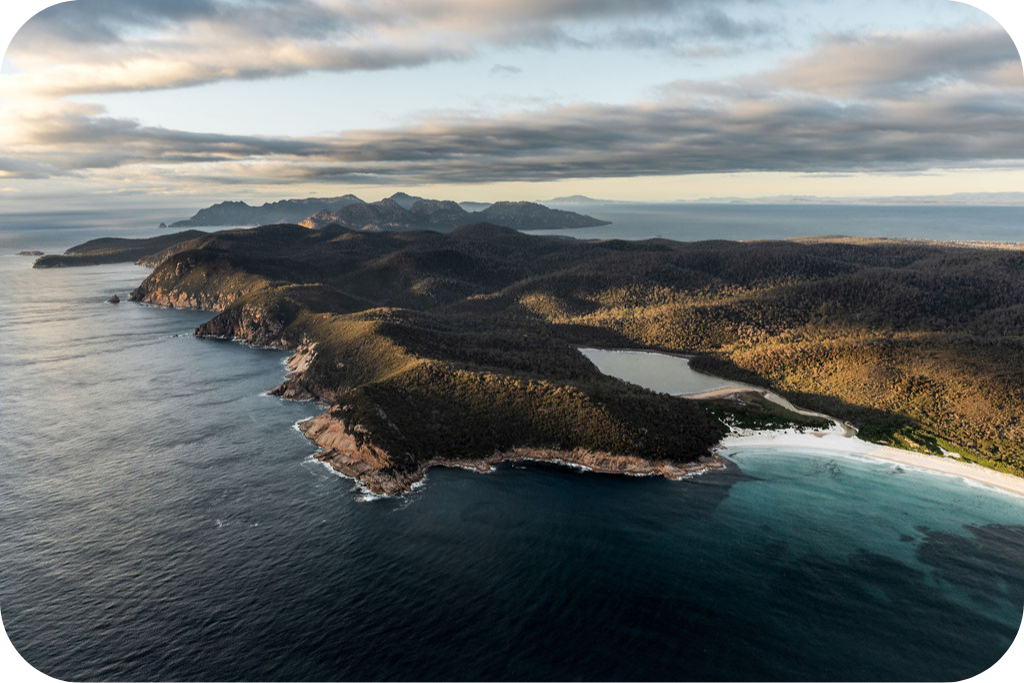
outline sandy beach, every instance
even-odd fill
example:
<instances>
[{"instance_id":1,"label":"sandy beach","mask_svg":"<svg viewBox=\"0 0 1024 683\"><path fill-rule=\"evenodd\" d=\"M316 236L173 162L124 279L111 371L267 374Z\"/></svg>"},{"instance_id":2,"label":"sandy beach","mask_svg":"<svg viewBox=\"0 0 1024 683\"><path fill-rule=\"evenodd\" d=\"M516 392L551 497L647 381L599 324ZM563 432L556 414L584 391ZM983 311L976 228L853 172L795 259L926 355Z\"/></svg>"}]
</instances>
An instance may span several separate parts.
<instances>
[{"instance_id":1,"label":"sandy beach","mask_svg":"<svg viewBox=\"0 0 1024 683\"><path fill-rule=\"evenodd\" d=\"M622 349L608 350L580 348L594 362L603 360L606 367L598 366L603 372L654 390L666 390L650 383L651 377L663 378L672 375L663 367L659 368L660 374L636 372L637 366L607 366L609 360L621 357L646 358L670 358L682 362L675 390L668 393L691 400L727 400L742 403L757 396L798 414L823 418L833 423L828 430L798 430L734 431L717 446L717 453L726 457L731 453L747 448L768 447L807 452L827 457L844 455L870 458L919 469L955 476L1024 496L1024 479L1000 472L954 457L927 455L872 443L857 438L857 429L852 425L829 415L801 408L778 394L766 389L705 374L689 369L689 356L651 351ZM693 387L706 387L708 382L689 383L695 378L722 382L715 388L694 391Z\"/></svg>"},{"instance_id":2,"label":"sandy beach","mask_svg":"<svg viewBox=\"0 0 1024 683\"><path fill-rule=\"evenodd\" d=\"M1024 496L1024 478L1017 477L952 457L943 457L927 455L866 442L848 434L844 426L838 425L827 431L821 430L800 432L794 429L788 430L735 433L726 437L719 446L719 453L725 457L739 450L767 447L810 452L826 457L833 455L849 455L862 456L924 470L955 476Z\"/></svg>"}]
</instances>

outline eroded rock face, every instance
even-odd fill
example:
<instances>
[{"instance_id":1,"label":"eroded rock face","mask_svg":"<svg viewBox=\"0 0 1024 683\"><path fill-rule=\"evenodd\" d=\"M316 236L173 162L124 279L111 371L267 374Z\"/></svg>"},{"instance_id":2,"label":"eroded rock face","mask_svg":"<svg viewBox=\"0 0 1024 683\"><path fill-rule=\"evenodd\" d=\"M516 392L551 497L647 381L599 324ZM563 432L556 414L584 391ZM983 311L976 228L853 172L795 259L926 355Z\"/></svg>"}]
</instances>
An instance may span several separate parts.
<instances>
[{"instance_id":1,"label":"eroded rock face","mask_svg":"<svg viewBox=\"0 0 1024 683\"><path fill-rule=\"evenodd\" d=\"M209 296L177 290L170 290L162 288L145 288L140 287L132 292L130 300L170 308L185 308L216 311L223 310L226 306L225 297Z\"/></svg>"},{"instance_id":2,"label":"eroded rock face","mask_svg":"<svg viewBox=\"0 0 1024 683\"><path fill-rule=\"evenodd\" d=\"M225 339L240 339L254 345L275 348L291 348L284 334L289 321L278 316L276 312L256 304L243 304L223 311L208 322L201 324L195 331L195 336Z\"/></svg>"},{"instance_id":3,"label":"eroded rock face","mask_svg":"<svg viewBox=\"0 0 1024 683\"><path fill-rule=\"evenodd\" d=\"M430 466L454 467L481 472L490 471L497 463L523 461L560 463L584 468L595 472L639 476L662 476L676 481L710 470L725 469L726 462L718 455L710 455L690 464L663 460L650 460L638 457L584 449L563 450L528 447L509 449L480 459L453 459L435 458L418 464L413 471L396 470L389 455L369 442L369 435L357 425L350 429L341 417L343 409L336 404L327 412L299 423L299 429L322 449L315 457L342 474L356 479L364 488L378 495L399 495L410 491L413 485L422 480Z\"/></svg>"},{"instance_id":4,"label":"eroded rock face","mask_svg":"<svg viewBox=\"0 0 1024 683\"><path fill-rule=\"evenodd\" d=\"M131 300L165 307L223 311L249 292L253 287L252 281L234 281L230 279L231 266L229 262L214 255L197 251L188 251L166 255L156 264L154 270L131 294Z\"/></svg>"},{"instance_id":5,"label":"eroded rock face","mask_svg":"<svg viewBox=\"0 0 1024 683\"><path fill-rule=\"evenodd\" d=\"M336 405L329 411L300 423L299 428L306 437L318 444L322 450L314 456L342 474L354 478L373 493L384 495L395 495L409 491L414 483L423 477L422 471L408 473L394 471L389 454L368 442L366 433L359 425L349 428L340 416L341 408Z\"/></svg>"},{"instance_id":6,"label":"eroded rock face","mask_svg":"<svg viewBox=\"0 0 1024 683\"><path fill-rule=\"evenodd\" d=\"M195 329L195 336L242 340L254 345L276 348L290 348L295 346L285 338L285 330L297 314L295 305L282 297L260 296L262 284L259 279L253 278L239 282L225 279L222 264L215 260L199 258L190 253L170 256L131 294L131 300L171 308L185 308L216 311L218 315Z\"/></svg>"},{"instance_id":7,"label":"eroded rock face","mask_svg":"<svg viewBox=\"0 0 1024 683\"><path fill-rule=\"evenodd\" d=\"M350 430L340 416L341 410L340 406L334 406L331 410L303 422L299 426L305 435L327 451L346 454L376 468L388 467L392 463L387 453L377 447L367 444L365 437L366 432L356 425Z\"/></svg>"},{"instance_id":8,"label":"eroded rock face","mask_svg":"<svg viewBox=\"0 0 1024 683\"><path fill-rule=\"evenodd\" d=\"M238 297L239 293L219 290L214 288L206 289L190 288L182 286L181 281L193 265L186 262L174 263L171 273L162 272L162 269L154 272L133 291L130 296L131 300L171 308L186 308L215 311L222 311L232 304Z\"/></svg>"},{"instance_id":9,"label":"eroded rock face","mask_svg":"<svg viewBox=\"0 0 1024 683\"><path fill-rule=\"evenodd\" d=\"M119 304L121 300L117 294L113 294L107 301L108 303L115 304Z\"/></svg>"},{"instance_id":10,"label":"eroded rock face","mask_svg":"<svg viewBox=\"0 0 1024 683\"><path fill-rule=\"evenodd\" d=\"M274 396L290 400L307 401L316 399L318 392L314 392L306 383L305 374L316 356L316 343L305 341L296 348L294 353L289 358L286 364L287 373L285 381L269 393Z\"/></svg>"}]
</instances>

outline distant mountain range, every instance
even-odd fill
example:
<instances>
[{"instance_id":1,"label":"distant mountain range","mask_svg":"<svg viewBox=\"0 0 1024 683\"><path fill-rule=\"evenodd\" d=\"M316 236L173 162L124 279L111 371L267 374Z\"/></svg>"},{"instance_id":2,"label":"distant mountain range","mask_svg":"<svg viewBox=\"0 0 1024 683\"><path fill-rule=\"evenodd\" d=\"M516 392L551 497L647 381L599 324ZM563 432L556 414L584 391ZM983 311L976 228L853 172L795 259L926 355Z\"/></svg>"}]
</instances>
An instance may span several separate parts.
<instances>
[{"instance_id":1,"label":"distant mountain range","mask_svg":"<svg viewBox=\"0 0 1024 683\"><path fill-rule=\"evenodd\" d=\"M545 200L538 200L538 203L551 206L572 206L576 207L593 206L601 206L621 204L633 204L642 202L636 202L606 199L599 199L577 194L578 195L563 196Z\"/></svg>"},{"instance_id":2,"label":"distant mountain range","mask_svg":"<svg viewBox=\"0 0 1024 683\"><path fill-rule=\"evenodd\" d=\"M313 198L284 200L271 203L265 203L261 206L251 206L243 201L225 201L200 210L189 219L172 223L170 227L179 228L222 226L258 225L284 223L296 223L321 210L336 210L352 204L363 204L363 200L350 194L341 197L329 198Z\"/></svg>"},{"instance_id":3,"label":"distant mountain range","mask_svg":"<svg viewBox=\"0 0 1024 683\"><path fill-rule=\"evenodd\" d=\"M380 201L368 203L351 194L329 199L314 198L285 200L254 207L242 202L222 202L201 210L189 219L173 223L170 227L179 228L214 226L265 225L284 223L296 223L308 228L320 228L333 223L352 229L372 231L402 231L423 229L447 231L459 226L483 221L516 229L555 229L593 227L607 225L607 221L574 212L554 209L532 202L498 202L491 205L471 202L461 205L453 201L427 199L399 192Z\"/></svg>"}]
</instances>

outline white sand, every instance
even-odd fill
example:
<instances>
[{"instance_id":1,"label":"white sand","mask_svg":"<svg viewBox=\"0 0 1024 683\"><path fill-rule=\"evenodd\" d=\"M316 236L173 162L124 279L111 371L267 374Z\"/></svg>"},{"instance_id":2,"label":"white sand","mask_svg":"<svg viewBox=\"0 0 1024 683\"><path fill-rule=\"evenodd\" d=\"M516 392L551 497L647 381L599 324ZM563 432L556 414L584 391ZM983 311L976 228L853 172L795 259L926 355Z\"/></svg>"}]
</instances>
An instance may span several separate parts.
<instances>
[{"instance_id":1,"label":"white sand","mask_svg":"<svg viewBox=\"0 0 1024 683\"><path fill-rule=\"evenodd\" d=\"M753 447L781 448L825 455L866 457L910 467L959 477L1024 496L1024 479L997 471L954 457L931 456L863 441L856 437L857 431L853 426L827 415L799 408L784 398L768 390L740 383L697 393L671 393L690 400L725 399L742 399L744 394L755 393L791 411L808 416L825 418L833 423L831 429L800 432L794 429L773 431L739 432L726 437L717 449L720 454L726 456L732 452ZM687 358L661 352L622 350L601 352L671 357L678 360ZM632 377L622 372L612 375L657 391L658 387L649 385L643 376ZM704 375L689 369L688 360L684 360L686 369L697 375ZM600 351L592 349L580 349L581 352Z\"/></svg>"},{"instance_id":2,"label":"white sand","mask_svg":"<svg viewBox=\"0 0 1024 683\"><path fill-rule=\"evenodd\" d=\"M837 425L831 429L799 432L794 429L775 431L763 431L735 433L726 437L721 443L719 452L725 456L736 451L760 447L780 448L821 454L827 457L829 454L862 456L915 468L956 476L1024 496L1024 479L983 467L973 463L950 457L932 456L870 443L846 434L844 427Z\"/></svg>"}]
</instances>

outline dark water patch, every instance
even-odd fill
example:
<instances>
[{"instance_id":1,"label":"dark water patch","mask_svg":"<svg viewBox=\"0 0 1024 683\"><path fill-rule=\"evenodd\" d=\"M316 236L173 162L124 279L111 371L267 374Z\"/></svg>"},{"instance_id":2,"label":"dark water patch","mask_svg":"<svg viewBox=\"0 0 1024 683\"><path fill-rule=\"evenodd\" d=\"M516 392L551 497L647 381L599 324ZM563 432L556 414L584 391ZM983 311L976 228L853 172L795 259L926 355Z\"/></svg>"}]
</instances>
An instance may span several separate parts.
<instances>
[{"instance_id":1,"label":"dark water patch","mask_svg":"<svg viewBox=\"0 0 1024 683\"><path fill-rule=\"evenodd\" d=\"M1000 525L995 524L979 526L965 525L968 535L923 529L924 537L916 553L921 562L933 568L938 578L964 592L979 603L995 606L1005 603L1024 605L1024 526Z\"/></svg>"},{"instance_id":2,"label":"dark water patch","mask_svg":"<svg viewBox=\"0 0 1024 683\"><path fill-rule=\"evenodd\" d=\"M777 562L785 556L789 547L789 543L784 540L776 540L767 540L764 549L763 554L767 562Z\"/></svg>"},{"instance_id":3,"label":"dark water patch","mask_svg":"<svg viewBox=\"0 0 1024 683\"><path fill-rule=\"evenodd\" d=\"M809 668L806 661L792 670L796 679L816 678L815 669L841 672L845 680L877 680L898 669L901 677L910 680L962 680L990 666L1006 651L1015 634L981 612L967 609L930 588L924 573L891 558L859 550L842 563L815 556L806 556L782 570L771 587L781 613L786 613L786 605L799 601L807 616L790 624L818 659ZM836 647L834 633L844 631L851 642L857 643L858 651Z\"/></svg>"}]
</instances>

